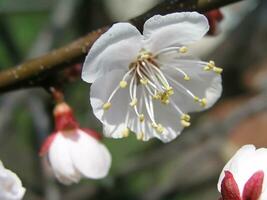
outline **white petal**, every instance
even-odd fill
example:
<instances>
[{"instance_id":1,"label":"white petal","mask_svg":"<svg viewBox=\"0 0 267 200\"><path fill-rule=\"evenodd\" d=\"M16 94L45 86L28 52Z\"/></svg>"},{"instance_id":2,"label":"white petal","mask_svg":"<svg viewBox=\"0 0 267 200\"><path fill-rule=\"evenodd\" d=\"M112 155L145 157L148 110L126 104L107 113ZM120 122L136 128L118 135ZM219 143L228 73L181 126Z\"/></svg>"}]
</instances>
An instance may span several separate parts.
<instances>
[{"instance_id":1,"label":"white petal","mask_svg":"<svg viewBox=\"0 0 267 200\"><path fill-rule=\"evenodd\" d=\"M109 125L103 125L103 134L107 137L108 137L112 138L117 139L125 137L123 134L123 131L125 131L127 127L127 125L123 123L116 125L107 124Z\"/></svg>"},{"instance_id":2,"label":"white petal","mask_svg":"<svg viewBox=\"0 0 267 200\"><path fill-rule=\"evenodd\" d=\"M122 79L123 75L128 71L124 70L113 70L102 77L101 77L94 82L91 87L90 99L93 111L97 118L103 123L108 126L105 132L107 136L111 136L115 138L119 138L123 136L122 135L121 128L116 127L118 126L122 127L125 121L127 113L130 108L129 104L130 100L128 87L123 89L121 87L114 96L111 101L111 108L105 112L103 109L103 104L106 103L113 90L119 85L119 83Z\"/></svg>"},{"instance_id":3,"label":"white petal","mask_svg":"<svg viewBox=\"0 0 267 200\"><path fill-rule=\"evenodd\" d=\"M221 95L222 91L221 76L216 73L212 71L203 71L203 65L199 63L199 61L193 60L185 62L176 60L176 62L167 64L162 68L162 70L166 76L169 81L170 85L174 88L174 95L171 97L183 112L191 112L204 110L209 108L214 105L214 104L218 99ZM189 90L192 94L200 98L206 98L207 102L206 106L204 107L194 100L194 99L185 89ZM171 66L182 70L191 78L188 81L184 80L184 75L169 66Z\"/></svg>"},{"instance_id":4,"label":"white petal","mask_svg":"<svg viewBox=\"0 0 267 200\"><path fill-rule=\"evenodd\" d=\"M97 179L102 178L106 176L110 168L111 164L111 156L107 148L101 143L94 138L89 135L81 130L78 130L78 134L73 138L69 140L71 149L70 148L71 158L75 166L80 172L82 174L86 177L89 178Z\"/></svg>"},{"instance_id":5,"label":"white petal","mask_svg":"<svg viewBox=\"0 0 267 200\"><path fill-rule=\"evenodd\" d=\"M116 23L94 43L87 56L85 62L83 66L82 75L82 79L87 82L91 83L111 70L121 68L125 69L129 67L130 63L135 60L141 48L142 42L142 36L138 30L132 25L128 23Z\"/></svg>"},{"instance_id":6,"label":"white petal","mask_svg":"<svg viewBox=\"0 0 267 200\"><path fill-rule=\"evenodd\" d=\"M23 197L26 191L17 175L11 171L7 169L5 169L1 161L0 162L0 199L3 200L21 200Z\"/></svg>"},{"instance_id":7,"label":"white petal","mask_svg":"<svg viewBox=\"0 0 267 200\"><path fill-rule=\"evenodd\" d=\"M69 139L59 132L55 137L49 149L48 156L51 166L55 175L58 180L64 184L68 185L72 183L77 183L80 179L81 178L80 174L75 168L71 159L70 152L70 146L68 141Z\"/></svg>"},{"instance_id":8,"label":"white petal","mask_svg":"<svg viewBox=\"0 0 267 200\"><path fill-rule=\"evenodd\" d=\"M167 47L174 46L179 46L195 42L202 38L206 33L209 29L209 25L207 20L205 16L200 14L196 12L182 12L180 13L176 13L165 15L166 16L156 15L145 22L144 27L144 35L147 49L153 52L160 50Z\"/></svg>"}]
</instances>

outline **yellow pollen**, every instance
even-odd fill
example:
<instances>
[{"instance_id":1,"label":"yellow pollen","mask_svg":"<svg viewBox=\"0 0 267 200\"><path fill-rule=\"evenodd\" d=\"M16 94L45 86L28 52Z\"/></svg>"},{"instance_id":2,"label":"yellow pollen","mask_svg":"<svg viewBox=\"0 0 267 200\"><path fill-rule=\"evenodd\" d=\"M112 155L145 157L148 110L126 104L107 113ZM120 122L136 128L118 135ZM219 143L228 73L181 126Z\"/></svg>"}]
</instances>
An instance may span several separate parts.
<instances>
[{"instance_id":1,"label":"yellow pollen","mask_svg":"<svg viewBox=\"0 0 267 200\"><path fill-rule=\"evenodd\" d=\"M189 81L190 79L191 78L187 75L185 75L184 78L184 80Z\"/></svg>"},{"instance_id":2,"label":"yellow pollen","mask_svg":"<svg viewBox=\"0 0 267 200\"><path fill-rule=\"evenodd\" d=\"M205 65L204 69L203 67L204 71L210 71L212 68L211 67L207 65L206 67Z\"/></svg>"},{"instance_id":3,"label":"yellow pollen","mask_svg":"<svg viewBox=\"0 0 267 200\"><path fill-rule=\"evenodd\" d=\"M184 46L180 48L179 51L181 53L187 53L188 52L188 48Z\"/></svg>"},{"instance_id":4,"label":"yellow pollen","mask_svg":"<svg viewBox=\"0 0 267 200\"><path fill-rule=\"evenodd\" d=\"M102 108L105 110L106 110L110 109L111 105L111 104L112 103L108 102L104 104L103 104Z\"/></svg>"},{"instance_id":5,"label":"yellow pollen","mask_svg":"<svg viewBox=\"0 0 267 200\"><path fill-rule=\"evenodd\" d=\"M160 99L160 95L158 94L157 94L153 96L153 99L158 100Z\"/></svg>"},{"instance_id":6,"label":"yellow pollen","mask_svg":"<svg viewBox=\"0 0 267 200\"><path fill-rule=\"evenodd\" d=\"M129 103L131 104L129 105L133 107L137 105L138 100L136 98L132 99L133 100Z\"/></svg>"},{"instance_id":7,"label":"yellow pollen","mask_svg":"<svg viewBox=\"0 0 267 200\"><path fill-rule=\"evenodd\" d=\"M174 94L174 91L172 87L167 87L166 90L167 90L167 94L170 96Z\"/></svg>"},{"instance_id":8,"label":"yellow pollen","mask_svg":"<svg viewBox=\"0 0 267 200\"><path fill-rule=\"evenodd\" d=\"M137 140L143 140L144 138L144 134L145 133L141 132L137 134Z\"/></svg>"},{"instance_id":9,"label":"yellow pollen","mask_svg":"<svg viewBox=\"0 0 267 200\"><path fill-rule=\"evenodd\" d=\"M164 127L160 124L158 124L156 128L156 131L159 133L163 133L164 129Z\"/></svg>"},{"instance_id":10,"label":"yellow pollen","mask_svg":"<svg viewBox=\"0 0 267 200\"><path fill-rule=\"evenodd\" d=\"M201 106L204 107L207 105L207 99L205 98L203 98L199 101Z\"/></svg>"},{"instance_id":11,"label":"yellow pollen","mask_svg":"<svg viewBox=\"0 0 267 200\"><path fill-rule=\"evenodd\" d=\"M192 124L190 122L183 120L181 120L181 125L184 127L188 127Z\"/></svg>"},{"instance_id":12,"label":"yellow pollen","mask_svg":"<svg viewBox=\"0 0 267 200\"><path fill-rule=\"evenodd\" d=\"M144 114L140 114L139 117L140 122L144 122L145 118Z\"/></svg>"},{"instance_id":13,"label":"yellow pollen","mask_svg":"<svg viewBox=\"0 0 267 200\"><path fill-rule=\"evenodd\" d=\"M148 52L144 50L141 50L139 53L138 57L136 58L139 60L146 60L150 58L151 57L151 53Z\"/></svg>"},{"instance_id":14,"label":"yellow pollen","mask_svg":"<svg viewBox=\"0 0 267 200\"><path fill-rule=\"evenodd\" d=\"M119 84L121 88L126 88L127 86L127 82L124 80L120 81L120 84Z\"/></svg>"},{"instance_id":15,"label":"yellow pollen","mask_svg":"<svg viewBox=\"0 0 267 200\"><path fill-rule=\"evenodd\" d=\"M190 115L186 114L182 114L184 115L181 115L181 120L185 120L185 121L189 122L191 118Z\"/></svg>"},{"instance_id":16,"label":"yellow pollen","mask_svg":"<svg viewBox=\"0 0 267 200\"><path fill-rule=\"evenodd\" d=\"M199 97L195 96L194 97L194 101L197 102L199 101Z\"/></svg>"},{"instance_id":17,"label":"yellow pollen","mask_svg":"<svg viewBox=\"0 0 267 200\"><path fill-rule=\"evenodd\" d=\"M222 73L223 69L218 67L214 67L213 70L215 73L220 74Z\"/></svg>"},{"instance_id":18,"label":"yellow pollen","mask_svg":"<svg viewBox=\"0 0 267 200\"><path fill-rule=\"evenodd\" d=\"M147 79L140 79L141 84L146 85L147 85L148 81Z\"/></svg>"},{"instance_id":19,"label":"yellow pollen","mask_svg":"<svg viewBox=\"0 0 267 200\"><path fill-rule=\"evenodd\" d=\"M151 125L153 128L157 128L158 125L154 123L151 123Z\"/></svg>"},{"instance_id":20,"label":"yellow pollen","mask_svg":"<svg viewBox=\"0 0 267 200\"><path fill-rule=\"evenodd\" d=\"M169 96L168 92L165 92L157 94L160 95L160 99L163 104L169 104L169 98L170 94Z\"/></svg>"},{"instance_id":21,"label":"yellow pollen","mask_svg":"<svg viewBox=\"0 0 267 200\"><path fill-rule=\"evenodd\" d=\"M126 128L122 131L122 136L124 137L128 137L129 135L129 130L130 129Z\"/></svg>"}]
</instances>

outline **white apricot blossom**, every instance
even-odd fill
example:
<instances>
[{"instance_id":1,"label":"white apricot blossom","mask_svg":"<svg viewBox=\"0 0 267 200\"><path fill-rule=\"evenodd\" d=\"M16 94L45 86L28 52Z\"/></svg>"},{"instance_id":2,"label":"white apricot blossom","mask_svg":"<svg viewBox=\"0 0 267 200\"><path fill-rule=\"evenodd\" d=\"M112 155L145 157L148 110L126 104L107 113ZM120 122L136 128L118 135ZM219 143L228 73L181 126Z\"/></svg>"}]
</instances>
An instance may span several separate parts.
<instances>
[{"instance_id":1,"label":"white apricot blossom","mask_svg":"<svg viewBox=\"0 0 267 200\"><path fill-rule=\"evenodd\" d=\"M111 164L111 156L109 151L105 145L100 141L101 137L98 133L90 129L80 128L74 116L71 108L65 103L60 103L55 106L54 113L56 131L47 137L42 146L40 153L41 156L46 156L48 159L55 176L61 183L68 185L79 182L81 178L98 179L106 177L109 171Z\"/></svg>"},{"instance_id":2,"label":"white apricot blossom","mask_svg":"<svg viewBox=\"0 0 267 200\"><path fill-rule=\"evenodd\" d=\"M161 141L167 142L172 140L179 135L183 128L190 126L190 119L189 112L204 110L212 106L220 96L222 91L221 80L221 76L222 68L216 67L214 61L206 62L194 58L189 54L187 45L199 40L205 35L209 28L208 22L205 16L195 12L182 12L163 16L159 15L154 16L145 22L142 35L134 25L127 23L119 23L115 24L95 42L88 54L85 61L82 72L82 79L88 83L92 83L91 87L90 96L91 104L95 115L104 125L104 134L109 137L118 138L127 137L130 131L135 132L138 139L146 141L153 137L159 138Z\"/></svg>"},{"instance_id":3,"label":"white apricot blossom","mask_svg":"<svg viewBox=\"0 0 267 200\"><path fill-rule=\"evenodd\" d=\"M2 162L0 160L0 199L3 200L21 200L23 197L26 191L17 175L11 171L7 169L3 166Z\"/></svg>"}]
</instances>

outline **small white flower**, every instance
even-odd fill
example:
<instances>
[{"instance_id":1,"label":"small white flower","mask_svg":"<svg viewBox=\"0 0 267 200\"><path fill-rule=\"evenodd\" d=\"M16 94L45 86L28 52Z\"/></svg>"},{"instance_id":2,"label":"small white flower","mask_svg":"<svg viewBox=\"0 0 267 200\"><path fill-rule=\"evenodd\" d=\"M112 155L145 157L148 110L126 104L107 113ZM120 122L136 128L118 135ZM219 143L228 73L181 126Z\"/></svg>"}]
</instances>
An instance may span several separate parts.
<instances>
[{"instance_id":1,"label":"small white flower","mask_svg":"<svg viewBox=\"0 0 267 200\"><path fill-rule=\"evenodd\" d=\"M66 103L59 103L56 107L54 111L55 118L56 132L50 135L43 144L40 155L47 155L53 171L57 179L62 183L67 185L79 182L82 177L94 179L99 179L103 178L107 175L111 165L111 156L106 146L99 141L100 137L97 133L89 129L83 129L79 127L73 115L71 108Z\"/></svg>"},{"instance_id":2,"label":"small white flower","mask_svg":"<svg viewBox=\"0 0 267 200\"><path fill-rule=\"evenodd\" d=\"M128 23L118 23L114 25L95 42L87 56L83 68L82 75L82 79L87 82L92 83L90 98L94 113L101 121L104 125L104 132L107 137L120 138L127 136L130 130L137 134L137 138L146 141L153 137L158 138L165 142L170 141L180 134L183 128L190 126L190 119L189 112L200 111L208 108L214 104L220 96L222 90L220 73L223 72L221 68L215 66L213 61L205 62L194 59L188 53L187 45L199 40L205 35L209 28L208 22L205 16L194 12L184 12L171 14L164 16L156 15L145 22L144 27L143 35L132 25Z\"/></svg>"},{"instance_id":3,"label":"small white flower","mask_svg":"<svg viewBox=\"0 0 267 200\"><path fill-rule=\"evenodd\" d=\"M266 177L267 171L267 148L261 148L256 150L255 146L251 145L245 145L237 151L235 155L231 159L225 166L222 171L218 183L218 189L222 196L221 200L267 200L267 181Z\"/></svg>"},{"instance_id":4,"label":"small white flower","mask_svg":"<svg viewBox=\"0 0 267 200\"><path fill-rule=\"evenodd\" d=\"M20 200L22 199L24 195L26 190L25 189L22 185L21 181L20 180L17 176L16 174L9 170L4 167L1 161L0 162L0 199L3 200Z\"/></svg>"}]
</instances>

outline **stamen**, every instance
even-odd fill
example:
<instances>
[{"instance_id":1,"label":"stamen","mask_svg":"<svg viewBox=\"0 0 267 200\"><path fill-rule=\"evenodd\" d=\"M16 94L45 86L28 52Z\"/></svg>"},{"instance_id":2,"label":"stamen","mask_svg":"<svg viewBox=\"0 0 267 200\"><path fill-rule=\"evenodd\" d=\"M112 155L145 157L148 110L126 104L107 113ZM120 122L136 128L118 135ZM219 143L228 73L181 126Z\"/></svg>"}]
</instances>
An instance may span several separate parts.
<instances>
[{"instance_id":1,"label":"stamen","mask_svg":"<svg viewBox=\"0 0 267 200\"><path fill-rule=\"evenodd\" d=\"M186 114L182 114L184 115L181 115L181 120L190 121L191 118L190 115Z\"/></svg>"},{"instance_id":2,"label":"stamen","mask_svg":"<svg viewBox=\"0 0 267 200\"><path fill-rule=\"evenodd\" d=\"M189 81L191 79L188 74L181 69L177 67L173 66L169 65L171 66L167 66L179 72L184 76L184 80Z\"/></svg>"},{"instance_id":3,"label":"stamen","mask_svg":"<svg viewBox=\"0 0 267 200\"><path fill-rule=\"evenodd\" d=\"M146 85L148 84L148 80L146 79L140 79L141 84Z\"/></svg>"},{"instance_id":4,"label":"stamen","mask_svg":"<svg viewBox=\"0 0 267 200\"><path fill-rule=\"evenodd\" d=\"M223 69L218 67L214 67L213 70L215 72L218 74L221 74L223 71Z\"/></svg>"},{"instance_id":5,"label":"stamen","mask_svg":"<svg viewBox=\"0 0 267 200\"><path fill-rule=\"evenodd\" d=\"M206 98L202 98L199 102L201 103L199 104L203 107L206 107L207 103L207 99Z\"/></svg>"},{"instance_id":6,"label":"stamen","mask_svg":"<svg viewBox=\"0 0 267 200\"><path fill-rule=\"evenodd\" d=\"M157 132L161 134L162 132L163 134L164 128L161 124L157 124L156 129Z\"/></svg>"},{"instance_id":7,"label":"stamen","mask_svg":"<svg viewBox=\"0 0 267 200\"><path fill-rule=\"evenodd\" d=\"M156 57L162 54L172 52L177 52L184 53L188 52L188 48L184 46L180 47L171 47L165 48L160 50L154 54L154 57Z\"/></svg>"},{"instance_id":8,"label":"stamen","mask_svg":"<svg viewBox=\"0 0 267 200\"><path fill-rule=\"evenodd\" d=\"M137 98L133 98L129 105L132 107L136 106L138 101Z\"/></svg>"},{"instance_id":9,"label":"stamen","mask_svg":"<svg viewBox=\"0 0 267 200\"><path fill-rule=\"evenodd\" d=\"M208 61L210 62L205 64L207 65L203 67L204 71L208 71L213 70L215 73L220 74L222 73L223 69L219 67L217 67L215 66L215 62L211 60L212 61Z\"/></svg>"},{"instance_id":10,"label":"stamen","mask_svg":"<svg viewBox=\"0 0 267 200\"><path fill-rule=\"evenodd\" d=\"M140 122L144 122L145 118L144 114L140 114L139 117Z\"/></svg>"},{"instance_id":11,"label":"stamen","mask_svg":"<svg viewBox=\"0 0 267 200\"><path fill-rule=\"evenodd\" d=\"M179 51L181 53L187 53L188 52L188 48L184 46L180 48Z\"/></svg>"},{"instance_id":12,"label":"stamen","mask_svg":"<svg viewBox=\"0 0 267 200\"><path fill-rule=\"evenodd\" d=\"M150 80L148 83L153 87L154 87L154 89L158 91L162 91L163 92L164 87L163 87L161 82L159 81L157 76L155 75L157 75L155 71L147 62L141 62L141 66L142 66L141 70L147 77L153 81L153 84Z\"/></svg>"},{"instance_id":13,"label":"stamen","mask_svg":"<svg viewBox=\"0 0 267 200\"><path fill-rule=\"evenodd\" d=\"M146 109L149 117L153 124L154 122L155 124L154 114L153 107L153 103L151 98L152 97L148 95L148 98L147 95L144 91L144 97Z\"/></svg>"},{"instance_id":14,"label":"stamen","mask_svg":"<svg viewBox=\"0 0 267 200\"><path fill-rule=\"evenodd\" d=\"M156 75L165 88L170 86L169 85L169 84L166 78L163 73L162 73L160 69L157 68L159 67L157 67L152 63L147 64L151 67L157 72Z\"/></svg>"},{"instance_id":15,"label":"stamen","mask_svg":"<svg viewBox=\"0 0 267 200\"><path fill-rule=\"evenodd\" d=\"M123 81L120 81L120 87L122 88L126 88L127 86L127 82L125 80L121 80Z\"/></svg>"},{"instance_id":16,"label":"stamen","mask_svg":"<svg viewBox=\"0 0 267 200\"><path fill-rule=\"evenodd\" d=\"M187 91L185 92L189 95L196 101L197 98L198 100L198 97L192 93L189 89L185 88L182 84L178 82L169 76L167 76L170 81L171 81L185 91Z\"/></svg>"},{"instance_id":17,"label":"stamen","mask_svg":"<svg viewBox=\"0 0 267 200\"><path fill-rule=\"evenodd\" d=\"M181 117L181 125L185 127L189 127L191 123L190 122L191 117L187 114L182 114Z\"/></svg>"},{"instance_id":18,"label":"stamen","mask_svg":"<svg viewBox=\"0 0 267 200\"><path fill-rule=\"evenodd\" d=\"M109 102L105 103L104 103L102 107L104 110L107 110L111 108L111 103Z\"/></svg>"},{"instance_id":19,"label":"stamen","mask_svg":"<svg viewBox=\"0 0 267 200\"><path fill-rule=\"evenodd\" d=\"M185 75L184 78L184 80L189 81L190 79L191 78L187 75Z\"/></svg>"},{"instance_id":20,"label":"stamen","mask_svg":"<svg viewBox=\"0 0 267 200\"><path fill-rule=\"evenodd\" d=\"M181 120L181 125L185 127L188 127L192 124L190 122L183 120Z\"/></svg>"}]
</instances>

